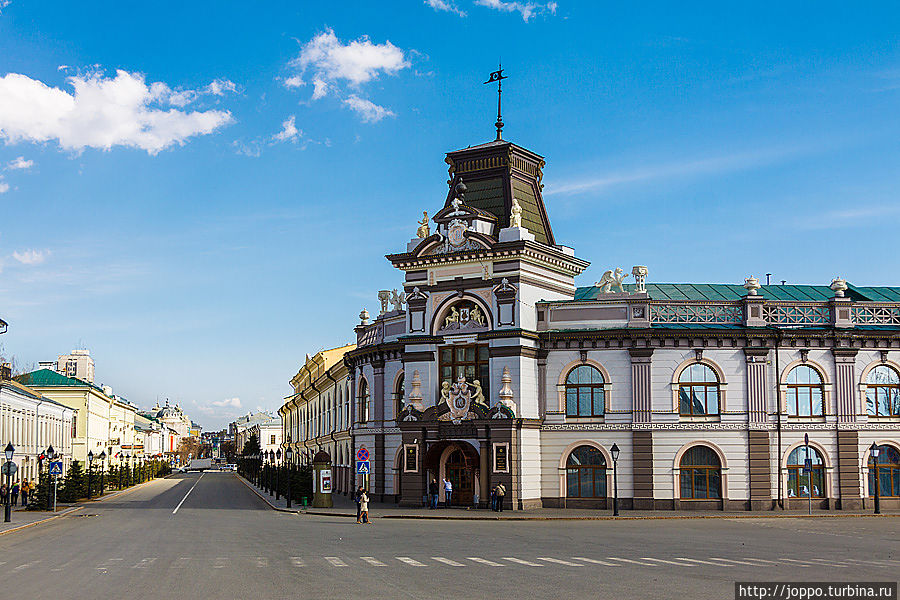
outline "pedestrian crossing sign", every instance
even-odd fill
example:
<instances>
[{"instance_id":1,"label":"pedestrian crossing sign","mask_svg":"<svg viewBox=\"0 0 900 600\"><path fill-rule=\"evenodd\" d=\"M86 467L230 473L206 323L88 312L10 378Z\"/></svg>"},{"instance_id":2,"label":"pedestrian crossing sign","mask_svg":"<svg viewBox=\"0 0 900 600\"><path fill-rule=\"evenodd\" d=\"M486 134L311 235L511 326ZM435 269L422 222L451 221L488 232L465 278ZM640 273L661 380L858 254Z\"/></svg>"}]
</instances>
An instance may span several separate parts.
<instances>
[{"instance_id":1,"label":"pedestrian crossing sign","mask_svg":"<svg viewBox=\"0 0 900 600\"><path fill-rule=\"evenodd\" d=\"M357 461L357 474L369 474L370 470L370 465L369 461Z\"/></svg>"},{"instance_id":2,"label":"pedestrian crossing sign","mask_svg":"<svg viewBox=\"0 0 900 600\"><path fill-rule=\"evenodd\" d=\"M50 475L62 475L63 472L62 467L62 461L54 461L50 463L50 472L49 470Z\"/></svg>"}]
</instances>

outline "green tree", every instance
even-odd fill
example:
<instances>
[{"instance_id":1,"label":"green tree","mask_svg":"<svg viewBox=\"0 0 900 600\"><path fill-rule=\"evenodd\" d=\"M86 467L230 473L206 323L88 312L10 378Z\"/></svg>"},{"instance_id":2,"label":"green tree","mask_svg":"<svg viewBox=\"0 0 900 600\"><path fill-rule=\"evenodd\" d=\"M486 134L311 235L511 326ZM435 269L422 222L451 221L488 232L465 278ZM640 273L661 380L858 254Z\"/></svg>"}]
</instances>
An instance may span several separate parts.
<instances>
[{"instance_id":1,"label":"green tree","mask_svg":"<svg viewBox=\"0 0 900 600\"><path fill-rule=\"evenodd\" d=\"M74 502L86 496L87 481L82 463L74 459L71 464L64 480L60 486L58 499L63 502Z\"/></svg>"},{"instance_id":2,"label":"green tree","mask_svg":"<svg viewBox=\"0 0 900 600\"><path fill-rule=\"evenodd\" d=\"M33 491L29 499L28 510L46 510L48 505L48 494L50 494L50 478L46 468L41 473L38 481L36 490Z\"/></svg>"}]
</instances>

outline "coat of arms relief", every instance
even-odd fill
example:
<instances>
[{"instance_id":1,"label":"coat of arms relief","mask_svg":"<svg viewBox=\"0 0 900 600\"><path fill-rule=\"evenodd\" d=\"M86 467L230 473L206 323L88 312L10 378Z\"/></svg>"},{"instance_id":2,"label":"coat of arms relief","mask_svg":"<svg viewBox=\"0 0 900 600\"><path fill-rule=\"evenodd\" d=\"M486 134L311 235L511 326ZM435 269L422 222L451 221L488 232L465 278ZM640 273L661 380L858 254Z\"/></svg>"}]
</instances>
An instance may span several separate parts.
<instances>
[{"instance_id":1,"label":"coat of arms relief","mask_svg":"<svg viewBox=\"0 0 900 600\"><path fill-rule=\"evenodd\" d=\"M449 412L439 416L437 420L452 421L455 425L465 420L472 420L478 418L476 413L471 410L474 403L484 405L485 401L479 380L475 380L469 385L464 375L459 375L455 383L444 381L441 387L441 401L447 405Z\"/></svg>"}]
</instances>

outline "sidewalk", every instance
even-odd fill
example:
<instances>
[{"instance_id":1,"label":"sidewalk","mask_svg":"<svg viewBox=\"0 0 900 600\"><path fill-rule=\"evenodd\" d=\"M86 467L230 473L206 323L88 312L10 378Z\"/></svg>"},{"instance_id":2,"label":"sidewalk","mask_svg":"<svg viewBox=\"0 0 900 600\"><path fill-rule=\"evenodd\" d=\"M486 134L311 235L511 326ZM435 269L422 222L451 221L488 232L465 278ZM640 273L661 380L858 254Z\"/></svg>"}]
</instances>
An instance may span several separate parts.
<instances>
[{"instance_id":1,"label":"sidewalk","mask_svg":"<svg viewBox=\"0 0 900 600\"><path fill-rule=\"evenodd\" d=\"M521 511L505 510L502 514L486 509L468 509L459 507L431 509L399 506L395 504L370 502L370 518L460 520L505 520L513 521L534 520L619 520L727 518L731 519L788 518L810 518L806 511L688 511L646 511L620 510L620 517L612 517L612 509L566 509L544 508ZM356 518L356 507L352 499L339 494L333 494L334 508L297 507L296 501L290 511L300 514ZM811 518L837 518L874 516L871 511L839 511L813 510ZM238 475L243 482L276 510L288 511L284 498L276 501L274 495L270 495ZM900 510L883 510L881 517L900 517Z\"/></svg>"}]
</instances>

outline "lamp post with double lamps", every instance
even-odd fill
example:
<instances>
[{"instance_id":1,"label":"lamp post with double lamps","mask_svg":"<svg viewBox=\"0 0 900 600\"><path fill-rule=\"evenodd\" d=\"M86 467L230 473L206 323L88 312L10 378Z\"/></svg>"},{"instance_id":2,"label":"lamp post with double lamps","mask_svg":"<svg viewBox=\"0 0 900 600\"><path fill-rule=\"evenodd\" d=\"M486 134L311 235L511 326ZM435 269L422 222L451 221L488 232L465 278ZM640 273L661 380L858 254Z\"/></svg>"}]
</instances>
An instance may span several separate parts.
<instances>
[{"instance_id":1,"label":"lamp post with double lamps","mask_svg":"<svg viewBox=\"0 0 900 600\"><path fill-rule=\"evenodd\" d=\"M293 451L289 445L285 452L285 459L288 466L286 490L286 507L290 509L292 505L291 484Z\"/></svg>"},{"instance_id":2,"label":"lamp post with double lamps","mask_svg":"<svg viewBox=\"0 0 900 600\"><path fill-rule=\"evenodd\" d=\"M4 453L6 460L5 464L7 480L7 492L4 510L4 522L11 522L11 489L12 459L14 455L15 449L10 441L4 449Z\"/></svg>"},{"instance_id":3,"label":"lamp post with double lamps","mask_svg":"<svg viewBox=\"0 0 900 600\"><path fill-rule=\"evenodd\" d=\"M105 488L105 479L104 475L105 467L105 460L107 456L104 449L99 456L101 463L100 483L99 492L99 496L103 495Z\"/></svg>"},{"instance_id":4,"label":"lamp post with double lamps","mask_svg":"<svg viewBox=\"0 0 900 600\"><path fill-rule=\"evenodd\" d=\"M618 445L614 443L611 448L611 452L614 464L614 486L613 509L613 516L619 516L617 481L617 462L620 452Z\"/></svg>"},{"instance_id":5,"label":"lamp post with double lamps","mask_svg":"<svg viewBox=\"0 0 900 600\"><path fill-rule=\"evenodd\" d=\"M870 449L872 457L874 469L874 514L881 514L880 505L880 486L878 464L878 457L880 450L876 443L873 443Z\"/></svg>"},{"instance_id":6,"label":"lamp post with double lamps","mask_svg":"<svg viewBox=\"0 0 900 600\"><path fill-rule=\"evenodd\" d=\"M88 476L87 497L90 501L92 494L92 462L94 458L94 454L90 450L87 456L88 464Z\"/></svg>"}]
</instances>

